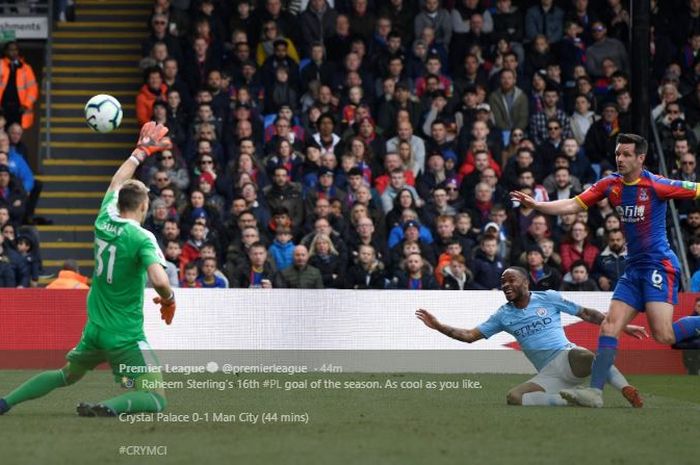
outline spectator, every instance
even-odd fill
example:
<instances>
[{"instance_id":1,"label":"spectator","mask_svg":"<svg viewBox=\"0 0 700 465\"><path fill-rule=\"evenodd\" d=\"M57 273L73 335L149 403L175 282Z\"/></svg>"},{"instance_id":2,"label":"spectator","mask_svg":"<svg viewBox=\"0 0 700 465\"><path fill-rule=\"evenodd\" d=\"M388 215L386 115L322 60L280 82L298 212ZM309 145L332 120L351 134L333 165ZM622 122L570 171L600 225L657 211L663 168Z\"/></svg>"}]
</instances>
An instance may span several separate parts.
<instances>
[{"instance_id":1,"label":"spectator","mask_svg":"<svg viewBox=\"0 0 700 465\"><path fill-rule=\"evenodd\" d=\"M281 288L308 289L324 289L323 280L320 271L316 268L308 264L309 260L309 256L308 249L303 245L297 245L293 251L293 265L277 273L276 278L276 283L274 287Z\"/></svg>"},{"instance_id":2,"label":"spectator","mask_svg":"<svg viewBox=\"0 0 700 465\"><path fill-rule=\"evenodd\" d=\"M64 261L61 271L58 272L58 277L46 286L47 289L88 289L90 280L88 277L81 275L76 261L71 259ZM0 286L1 287L15 287L13 286ZM2 270L2 264L0 264L0 270ZM1 258L0 263L2 263Z\"/></svg>"},{"instance_id":3,"label":"spectator","mask_svg":"<svg viewBox=\"0 0 700 465\"><path fill-rule=\"evenodd\" d=\"M209 257L202 260L201 265L201 275L198 280L202 288L227 288L226 282L221 277L216 275L217 267L217 260L213 257Z\"/></svg>"},{"instance_id":4,"label":"spectator","mask_svg":"<svg viewBox=\"0 0 700 465\"><path fill-rule=\"evenodd\" d=\"M183 247L180 262L180 270L181 274L184 273L184 267L189 263L197 261L200 257L200 249L205 240L205 226L200 222L196 222L191 226L189 238Z\"/></svg>"},{"instance_id":5,"label":"spectator","mask_svg":"<svg viewBox=\"0 0 700 465\"><path fill-rule=\"evenodd\" d=\"M344 274L344 263L338 251L336 250L330 237L324 234L316 234L311 243L309 253L310 255L309 264L320 271L323 281L323 288L342 288L345 281Z\"/></svg>"},{"instance_id":6,"label":"spectator","mask_svg":"<svg viewBox=\"0 0 700 465\"><path fill-rule=\"evenodd\" d=\"M201 88L206 83L208 74L213 69L220 69L220 59L211 48L209 42L203 37L197 37L193 39L192 45L185 55L185 63L183 77L188 86L191 93L194 93Z\"/></svg>"},{"instance_id":7,"label":"spectator","mask_svg":"<svg viewBox=\"0 0 700 465\"><path fill-rule=\"evenodd\" d=\"M560 290L563 291L600 291L594 280L589 277L589 270L585 262L578 260L571 265L571 271L564 276Z\"/></svg>"},{"instance_id":8,"label":"spectator","mask_svg":"<svg viewBox=\"0 0 700 465\"><path fill-rule=\"evenodd\" d=\"M263 34L256 50L256 60L261 69L269 73L277 67L281 65L285 65L289 68L299 63L299 54L295 45L291 40L283 35L279 30L276 22L272 20L264 23L263 28Z\"/></svg>"},{"instance_id":9,"label":"spectator","mask_svg":"<svg viewBox=\"0 0 700 465\"><path fill-rule=\"evenodd\" d=\"M276 269L281 271L293 265L295 245L292 241L292 234L290 228L278 227L275 232L275 236L273 241L268 250L268 252Z\"/></svg>"},{"instance_id":10,"label":"spectator","mask_svg":"<svg viewBox=\"0 0 700 465\"><path fill-rule=\"evenodd\" d=\"M142 55L145 56L149 54L156 43L163 43L167 48L168 56L172 57L179 65L183 64L183 56L181 47L178 38L170 33L168 29L169 18L167 14L161 13L156 13L151 16L150 25L150 34L142 43Z\"/></svg>"},{"instance_id":11,"label":"spectator","mask_svg":"<svg viewBox=\"0 0 700 465\"><path fill-rule=\"evenodd\" d=\"M588 48L586 52L586 67L589 75L595 78L603 76L603 63L604 59L612 59L618 69L623 71L629 74L629 61L627 52L624 45L618 40L607 36L607 28L604 23L600 21L596 21L592 25L591 29L594 42Z\"/></svg>"},{"instance_id":12,"label":"spectator","mask_svg":"<svg viewBox=\"0 0 700 465\"><path fill-rule=\"evenodd\" d=\"M403 121L398 123L397 128L397 135L387 141L386 146L387 153L392 152L398 152L398 146L400 142L407 142L410 144L412 157L412 165L410 168L415 178L424 171L426 158L426 151L424 141L419 137L414 135L412 124L408 121Z\"/></svg>"},{"instance_id":13,"label":"spectator","mask_svg":"<svg viewBox=\"0 0 700 465\"><path fill-rule=\"evenodd\" d=\"M535 144L539 145L551 138L551 129L553 121L559 124L559 137L570 137L571 131L568 116L559 107L559 90L553 87L548 87L544 90L543 99L543 108L530 115L530 134Z\"/></svg>"},{"instance_id":14,"label":"spectator","mask_svg":"<svg viewBox=\"0 0 700 465\"><path fill-rule=\"evenodd\" d=\"M307 7L299 17L300 29L303 37L304 45L308 50L314 43L324 43L334 34L336 22L338 16L336 11L330 6L326 0L309 0Z\"/></svg>"},{"instance_id":15,"label":"spectator","mask_svg":"<svg viewBox=\"0 0 700 465\"><path fill-rule=\"evenodd\" d=\"M146 71L145 76L145 81L136 99L136 113L139 126L141 126L152 119L153 115L153 107L155 102L159 100L165 102L167 101L167 87L163 80L163 73L161 69L154 67Z\"/></svg>"},{"instance_id":16,"label":"spectator","mask_svg":"<svg viewBox=\"0 0 700 465\"><path fill-rule=\"evenodd\" d=\"M13 153L18 155L27 161L29 158L29 149L26 143L22 139L24 131L20 123L13 123L11 124L6 124L6 131L9 138L9 153Z\"/></svg>"},{"instance_id":17,"label":"spectator","mask_svg":"<svg viewBox=\"0 0 700 465\"><path fill-rule=\"evenodd\" d=\"M435 43L442 46L447 47L450 43L452 35L452 22L448 11L440 7L440 0L425 0L422 11L414 18L414 33L417 37L421 35L426 27L432 28L435 32Z\"/></svg>"},{"instance_id":18,"label":"spectator","mask_svg":"<svg viewBox=\"0 0 700 465\"><path fill-rule=\"evenodd\" d=\"M615 288L619 279L623 274L625 270L627 253L626 244L623 232L619 229L613 229L607 232L606 239L606 246L596 259L593 269L593 275L601 291L610 291Z\"/></svg>"},{"instance_id":19,"label":"spectator","mask_svg":"<svg viewBox=\"0 0 700 465\"><path fill-rule=\"evenodd\" d=\"M34 240L25 235L21 235L16 238L16 250L24 262L24 265L29 272L30 280L30 287L37 287L38 285L39 274L41 270L41 260L37 258L35 251Z\"/></svg>"},{"instance_id":20,"label":"spectator","mask_svg":"<svg viewBox=\"0 0 700 465\"><path fill-rule=\"evenodd\" d=\"M561 275L556 269L552 268L544 263L544 255L540 247L536 245L529 248L526 255L527 267L531 290L541 291L550 289L555 290L559 289L561 284Z\"/></svg>"},{"instance_id":21,"label":"spectator","mask_svg":"<svg viewBox=\"0 0 700 465\"><path fill-rule=\"evenodd\" d=\"M263 189L266 201L272 211L285 208L291 217L294 228L302 226L304 219L304 206L301 186L297 183L291 182L289 172L283 167L278 167L274 169L272 180L272 185L268 186Z\"/></svg>"},{"instance_id":22,"label":"spectator","mask_svg":"<svg viewBox=\"0 0 700 465\"><path fill-rule=\"evenodd\" d=\"M505 68L500 73L499 80L500 84L499 88L494 91L489 95L488 102L493 113L495 127L504 131L511 131L517 128L524 128L528 126L528 99L526 95L520 88L516 86L516 76L514 72Z\"/></svg>"},{"instance_id":23,"label":"spectator","mask_svg":"<svg viewBox=\"0 0 700 465\"><path fill-rule=\"evenodd\" d=\"M564 12L557 6L555 6L553 0L540 0L539 5L534 5L527 10L525 18L525 41L533 41L537 35L544 35L553 43L559 42L563 36L563 32Z\"/></svg>"},{"instance_id":24,"label":"spectator","mask_svg":"<svg viewBox=\"0 0 700 465\"><path fill-rule=\"evenodd\" d=\"M403 270L398 272L394 278L394 286L398 289L421 290L435 290L439 288L428 264L419 253L413 253L406 258L404 265Z\"/></svg>"},{"instance_id":25,"label":"spectator","mask_svg":"<svg viewBox=\"0 0 700 465\"><path fill-rule=\"evenodd\" d=\"M231 287L238 288L271 288L274 277L275 270L272 264L268 258L267 250L262 242L253 242L247 250L247 262L229 271Z\"/></svg>"},{"instance_id":26,"label":"spectator","mask_svg":"<svg viewBox=\"0 0 700 465\"><path fill-rule=\"evenodd\" d=\"M417 213L411 209L405 209L402 214L400 223L393 227L389 232L388 244L389 248L393 248L405 240L406 236L406 231L409 227L417 229L418 235L418 240L422 243L428 245L433 243L433 237L429 228L419 222L418 219Z\"/></svg>"},{"instance_id":27,"label":"spectator","mask_svg":"<svg viewBox=\"0 0 700 465\"><path fill-rule=\"evenodd\" d=\"M618 106L614 103L610 102L603 105L602 114L602 118L593 124L586 135L584 146L586 155L593 164L599 164L602 162L606 162L613 166L615 165L614 155L615 141L618 133L627 131L625 127L620 126Z\"/></svg>"},{"instance_id":28,"label":"spectator","mask_svg":"<svg viewBox=\"0 0 700 465\"><path fill-rule=\"evenodd\" d=\"M359 246L356 263L350 267L346 276L345 287L348 289L384 289L386 280L384 268L384 264L378 259L374 247L364 244Z\"/></svg>"},{"instance_id":29,"label":"spectator","mask_svg":"<svg viewBox=\"0 0 700 465\"><path fill-rule=\"evenodd\" d=\"M567 237L560 247L560 253L562 260L562 269L565 273L571 271L572 264L579 260L583 261L589 269L593 266L595 260L599 253L599 249L592 243L589 237L589 229L586 223L577 220L573 224Z\"/></svg>"},{"instance_id":30,"label":"spectator","mask_svg":"<svg viewBox=\"0 0 700 465\"><path fill-rule=\"evenodd\" d=\"M386 215L394 208L394 198L402 191L407 190L410 192L419 208L423 206L423 201L418 195L414 187L409 185L408 185L405 172L402 167L394 168L390 173L390 182L388 186L384 191L381 196L382 207Z\"/></svg>"},{"instance_id":31,"label":"spectator","mask_svg":"<svg viewBox=\"0 0 700 465\"><path fill-rule=\"evenodd\" d=\"M189 262L184 267L184 276L180 282L180 288L201 288L203 283L198 279L199 275L199 270L197 264L194 262Z\"/></svg>"},{"instance_id":32,"label":"spectator","mask_svg":"<svg viewBox=\"0 0 700 465\"><path fill-rule=\"evenodd\" d=\"M582 192L579 187L578 190L574 185L574 179L571 175L569 168L565 166L560 166L555 168L553 174L552 173L554 183L553 188L547 195L550 200L557 200L573 198ZM580 182L576 179L576 183L580 186Z\"/></svg>"},{"instance_id":33,"label":"spectator","mask_svg":"<svg viewBox=\"0 0 700 465\"><path fill-rule=\"evenodd\" d=\"M4 56L0 63L0 103L6 122L6 127L18 122L24 130L30 128L34 122L34 106L39 96L39 87L32 68L19 54L18 42L10 41L4 45Z\"/></svg>"},{"instance_id":34,"label":"spectator","mask_svg":"<svg viewBox=\"0 0 700 465\"><path fill-rule=\"evenodd\" d=\"M500 277L506 267L503 259L498 252L498 238L490 235L485 235L480 239L479 246L479 250L476 251L472 267L475 283L484 289L500 289Z\"/></svg>"},{"instance_id":35,"label":"spectator","mask_svg":"<svg viewBox=\"0 0 700 465\"><path fill-rule=\"evenodd\" d=\"M9 166L0 164L0 205L7 206L10 216L10 221L17 224L21 224L25 216L26 211L27 195L19 182L11 178Z\"/></svg>"},{"instance_id":36,"label":"spectator","mask_svg":"<svg viewBox=\"0 0 700 465\"><path fill-rule=\"evenodd\" d=\"M472 272L466 267L466 263L464 257L460 255L454 255L451 258L448 266L444 267L442 271L443 277L443 282L441 288L444 290L470 290L481 289L475 281L474 281Z\"/></svg>"}]
</instances>

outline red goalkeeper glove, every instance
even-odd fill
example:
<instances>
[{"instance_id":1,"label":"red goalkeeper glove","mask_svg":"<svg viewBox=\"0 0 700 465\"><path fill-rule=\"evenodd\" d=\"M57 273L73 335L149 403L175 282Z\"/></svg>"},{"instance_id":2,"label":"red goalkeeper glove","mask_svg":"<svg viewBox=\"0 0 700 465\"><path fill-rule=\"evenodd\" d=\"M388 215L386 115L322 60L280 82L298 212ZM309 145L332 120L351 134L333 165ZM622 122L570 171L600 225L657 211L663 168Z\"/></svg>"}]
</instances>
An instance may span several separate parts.
<instances>
[{"instance_id":1,"label":"red goalkeeper glove","mask_svg":"<svg viewBox=\"0 0 700 465\"><path fill-rule=\"evenodd\" d=\"M152 121L145 124L141 129L136 149L132 152L132 156L140 163L153 154L172 147L172 142L166 135L168 132L168 128L161 124L160 125Z\"/></svg>"},{"instance_id":2,"label":"red goalkeeper glove","mask_svg":"<svg viewBox=\"0 0 700 465\"><path fill-rule=\"evenodd\" d=\"M154 303L161 306L160 310L161 314L161 319L164 320L167 325L170 325L173 319L176 308L174 293L168 298L163 298L159 296L155 297L153 300Z\"/></svg>"}]
</instances>

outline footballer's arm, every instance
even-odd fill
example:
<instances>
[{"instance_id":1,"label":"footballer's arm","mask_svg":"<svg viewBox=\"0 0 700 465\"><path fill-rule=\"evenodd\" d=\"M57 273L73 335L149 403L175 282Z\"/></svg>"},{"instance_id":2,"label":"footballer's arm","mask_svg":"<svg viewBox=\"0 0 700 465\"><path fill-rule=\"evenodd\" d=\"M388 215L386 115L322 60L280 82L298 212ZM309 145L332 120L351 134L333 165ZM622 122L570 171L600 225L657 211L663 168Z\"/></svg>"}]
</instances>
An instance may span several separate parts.
<instances>
[{"instance_id":1,"label":"footballer's arm","mask_svg":"<svg viewBox=\"0 0 700 465\"><path fill-rule=\"evenodd\" d=\"M484 338L483 334L477 329L465 329L457 328L441 323L436 317L426 310L420 308L416 313L417 318L421 320L425 325L432 329L436 330L449 337L463 342L470 343L477 341Z\"/></svg>"},{"instance_id":2,"label":"footballer's arm","mask_svg":"<svg viewBox=\"0 0 700 465\"><path fill-rule=\"evenodd\" d=\"M174 316L176 306L174 292L171 287L167 274L160 263L152 263L147 269L147 273L153 287L159 295L152 301L161 306L160 310L162 319L166 324L170 325Z\"/></svg>"},{"instance_id":3,"label":"footballer's arm","mask_svg":"<svg viewBox=\"0 0 700 465\"><path fill-rule=\"evenodd\" d=\"M548 215L559 215L571 213L577 213L584 210L583 206L574 198L557 200L553 201L539 202L529 195L519 191L512 191L510 195L511 200L519 202L525 207L534 209Z\"/></svg>"},{"instance_id":4,"label":"footballer's arm","mask_svg":"<svg viewBox=\"0 0 700 465\"><path fill-rule=\"evenodd\" d=\"M579 312L577 316L583 320L596 325L601 325L605 318L605 314L597 310L583 307ZM623 331L627 334L638 339L649 337L645 327L641 326L627 324Z\"/></svg>"}]
</instances>

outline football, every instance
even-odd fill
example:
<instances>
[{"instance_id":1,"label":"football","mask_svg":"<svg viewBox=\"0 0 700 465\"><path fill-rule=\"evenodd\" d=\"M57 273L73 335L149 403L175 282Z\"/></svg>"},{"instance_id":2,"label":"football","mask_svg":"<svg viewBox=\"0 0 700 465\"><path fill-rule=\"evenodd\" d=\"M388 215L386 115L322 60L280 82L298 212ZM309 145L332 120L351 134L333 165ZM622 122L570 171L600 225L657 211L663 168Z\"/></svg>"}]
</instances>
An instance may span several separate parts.
<instances>
[{"instance_id":1,"label":"football","mask_svg":"<svg viewBox=\"0 0 700 465\"><path fill-rule=\"evenodd\" d=\"M104 94L100 94L92 97L85 105L85 116L87 125L95 131L102 133L106 133L118 128L121 122L123 114L122 107L118 100L110 95Z\"/></svg>"}]
</instances>

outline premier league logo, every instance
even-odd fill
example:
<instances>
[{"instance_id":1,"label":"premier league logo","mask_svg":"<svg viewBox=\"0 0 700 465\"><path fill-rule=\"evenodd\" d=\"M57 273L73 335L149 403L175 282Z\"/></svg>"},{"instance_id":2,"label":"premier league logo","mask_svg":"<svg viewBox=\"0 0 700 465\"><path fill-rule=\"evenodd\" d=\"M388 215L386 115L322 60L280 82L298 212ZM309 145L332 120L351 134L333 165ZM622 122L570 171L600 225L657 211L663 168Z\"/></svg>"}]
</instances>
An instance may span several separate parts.
<instances>
[{"instance_id":1,"label":"premier league logo","mask_svg":"<svg viewBox=\"0 0 700 465\"><path fill-rule=\"evenodd\" d=\"M548 313L546 309L546 308L541 307L536 310L536 314L540 317L542 318L546 317Z\"/></svg>"}]
</instances>

